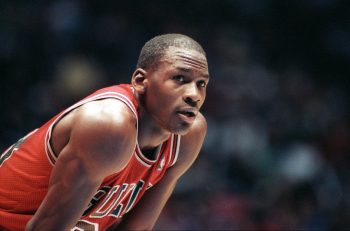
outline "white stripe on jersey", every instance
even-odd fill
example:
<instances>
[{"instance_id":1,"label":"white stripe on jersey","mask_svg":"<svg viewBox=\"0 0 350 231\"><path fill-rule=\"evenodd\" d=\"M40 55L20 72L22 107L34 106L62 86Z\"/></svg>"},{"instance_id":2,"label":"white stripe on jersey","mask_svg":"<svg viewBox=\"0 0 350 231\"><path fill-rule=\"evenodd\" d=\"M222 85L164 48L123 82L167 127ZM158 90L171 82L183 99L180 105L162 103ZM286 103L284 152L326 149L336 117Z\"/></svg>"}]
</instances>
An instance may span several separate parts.
<instances>
[{"instance_id":1,"label":"white stripe on jersey","mask_svg":"<svg viewBox=\"0 0 350 231\"><path fill-rule=\"evenodd\" d=\"M179 151L180 147L180 140L181 136L179 135L178 135L176 148L175 155L174 159L171 165L172 166L175 164L178 158Z\"/></svg>"}]
</instances>

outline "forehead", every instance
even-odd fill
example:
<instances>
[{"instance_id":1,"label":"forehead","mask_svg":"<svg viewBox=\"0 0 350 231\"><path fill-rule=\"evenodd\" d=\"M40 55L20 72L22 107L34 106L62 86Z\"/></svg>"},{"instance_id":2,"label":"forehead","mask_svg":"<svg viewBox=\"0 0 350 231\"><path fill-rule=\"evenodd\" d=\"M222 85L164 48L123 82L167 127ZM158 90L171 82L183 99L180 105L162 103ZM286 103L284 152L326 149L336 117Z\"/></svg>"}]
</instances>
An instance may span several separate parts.
<instances>
[{"instance_id":1,"label":"forehead","mask_svg":"<svg viewBox=\"0 0 350 231\"><path fill-rule=\"evenodd\" d=\"M165 54L160 60L160 62L166 62L166 63L174 65L175 67L179 67L190 68L202 71L208 72L208 67L207 60L204 54L201 53L195 50L183 48L173 47L169 47Z\"/></svg>"}]
</instances>

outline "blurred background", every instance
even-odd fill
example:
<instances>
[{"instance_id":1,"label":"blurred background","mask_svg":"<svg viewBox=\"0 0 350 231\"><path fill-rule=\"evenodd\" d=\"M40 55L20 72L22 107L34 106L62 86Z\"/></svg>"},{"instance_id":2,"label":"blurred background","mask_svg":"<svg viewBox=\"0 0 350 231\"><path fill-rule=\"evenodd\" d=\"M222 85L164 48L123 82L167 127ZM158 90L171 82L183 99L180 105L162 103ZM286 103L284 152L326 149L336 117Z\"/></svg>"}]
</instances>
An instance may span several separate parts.
<instances>
[{"instance_id":1,"label":"blurred background","mask_svg":"<svg viewBox=\"0 0 350 231\"><path fill-rule=\"evenodd\" d=\"M1 151L60 111L98 88L115 84L129 82L141 48L148 39L162 33L184 33L199 41L207 52L211 77L207 99L203 112L207 117L209 128L205 144L200 156L188 173L181 180L156 225L156 229L167 230L224 230L283 230L287 229L350 230L350 154L349 104L350 44L350 2L345 0L308 0L300 1L284 0L245 0L111 1L16 1L2 0L0 4L0 144Z\"/></svg>"}]
</instances>

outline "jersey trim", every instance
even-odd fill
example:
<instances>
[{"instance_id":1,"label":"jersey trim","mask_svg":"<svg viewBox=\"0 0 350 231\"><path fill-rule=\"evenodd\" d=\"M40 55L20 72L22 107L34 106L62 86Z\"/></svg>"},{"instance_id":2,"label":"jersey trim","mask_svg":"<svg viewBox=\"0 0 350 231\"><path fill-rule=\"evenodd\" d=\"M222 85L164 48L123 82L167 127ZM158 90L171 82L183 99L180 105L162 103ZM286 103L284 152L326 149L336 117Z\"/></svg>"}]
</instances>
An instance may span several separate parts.
<instances>
[{"instance_id":1,"label":"jersey trim","mask_svg":"<svg viewBox=\"0 0 350 231\"><path fill-rule=\"evenodd\" d=\"M10 146L10 147L5 150L4 152L0 153L0 167L9 159L11 158L15 151L17 151L19 147L16 147L16 146L20 141L21 143L23 142L38 130L39 129L36 129L30 132L18 141ZM8 151L9 153L12 148L12 152L7 155ZM5 156L6 154L7 156ZM2 159L3 158L5 159Z\"/></svg>"},{"instance_id":2,"label":"jersey trim","mask_svg":"<svg viewBox=\"0 0 350 231\"><path fill-rule=\"evenodd\" d=\"M179 153L180 145L181 136L180 135L176 135L175 137L176 141L175 139L176 143L175 148L175 155L172 162L170 166L173 166L176 162L178 158Z\"/></svg>"},{"instance_id":3,"label":"jersey trim","mask_svg":"<svg viewBox=\"0 0 350 231\"><path fill-rule=\"evenodd\" d=\"M57 157L54 153L51 146L50 142L53 128L59 120L73 110L89 102L95 101L96 100L110 98L114 98L119 100L123 102L128 106L135 116L137 120L137 128L138 126L138 116L137 111L134 105L129 98L122 94L117 92L105 92L92 96L80 101L72 106L68 108L59 115L51 124L47 131L45 138L45 151L49 161L51 165L54 165L57 159Z\"/></svg>"},{"instance_id":4,"label":"jersey trim","mask_svg":"<svg viewBox=\"0 0 350 231\"><path fill-rule=\"evenodd\" d=\"M50 126L46 134L45 139L45 152L49 161L52 166L53 166L57 159L57 158L52 149L51 146L50 142L52 130L52 126Z\"/></svg>"},{"instance_id":5,"label":"jersey trim","mask_svg":"<svg viewBox=\"0 0 350 231\"><path fill-rule=\"evenodd\" d=\"M145 165L145 166L149 167L155 163L158 159L162 150L163 146L166 141L165 142L161 144L161 145L157 147L156 154L156 158L153 160L150 159L145 156L142 152L137 142L136 146L136 154L137 160L139 160L141 164Z\"/></svg>"},{"instance_id":6,"label":"jersey trim","mask_svg":"<svg viewBox=\"0 0 350 231\"><path fill-rule=\"evenodd\" d=\"M170 149L169 157L167 165L170 166L171 160L172 162L173 155L174 151L173 153L174 141L174 136L176 135L172 134L171 136L171 140Z\"/></svg>"}]
</instances>

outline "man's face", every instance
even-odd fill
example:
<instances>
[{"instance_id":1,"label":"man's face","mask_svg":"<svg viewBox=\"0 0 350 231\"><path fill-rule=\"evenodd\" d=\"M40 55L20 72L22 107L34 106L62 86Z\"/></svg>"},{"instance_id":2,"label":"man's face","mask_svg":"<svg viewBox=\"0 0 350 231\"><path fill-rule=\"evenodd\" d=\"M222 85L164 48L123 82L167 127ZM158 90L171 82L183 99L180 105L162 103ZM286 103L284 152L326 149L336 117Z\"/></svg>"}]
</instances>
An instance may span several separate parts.
<instances>
[{"instance_id":1,"label":"man's face","mask_svg":"<svg viewBox=\"0 0 350 231\"><path fill-rule=\"evenodd\" d=\"M147 75L148 83L145 95L144 101L146 109L149 114L156 123L163 128L173 133L184 135L186 134L198 115L199 110L203 104L206 96L206 89L209 79L208 67L206 57L202 54L194 50L190 50L182 48L170 47L166 53L159 61L155 68L147 71Z\"/></svg>"}]
</instances>

